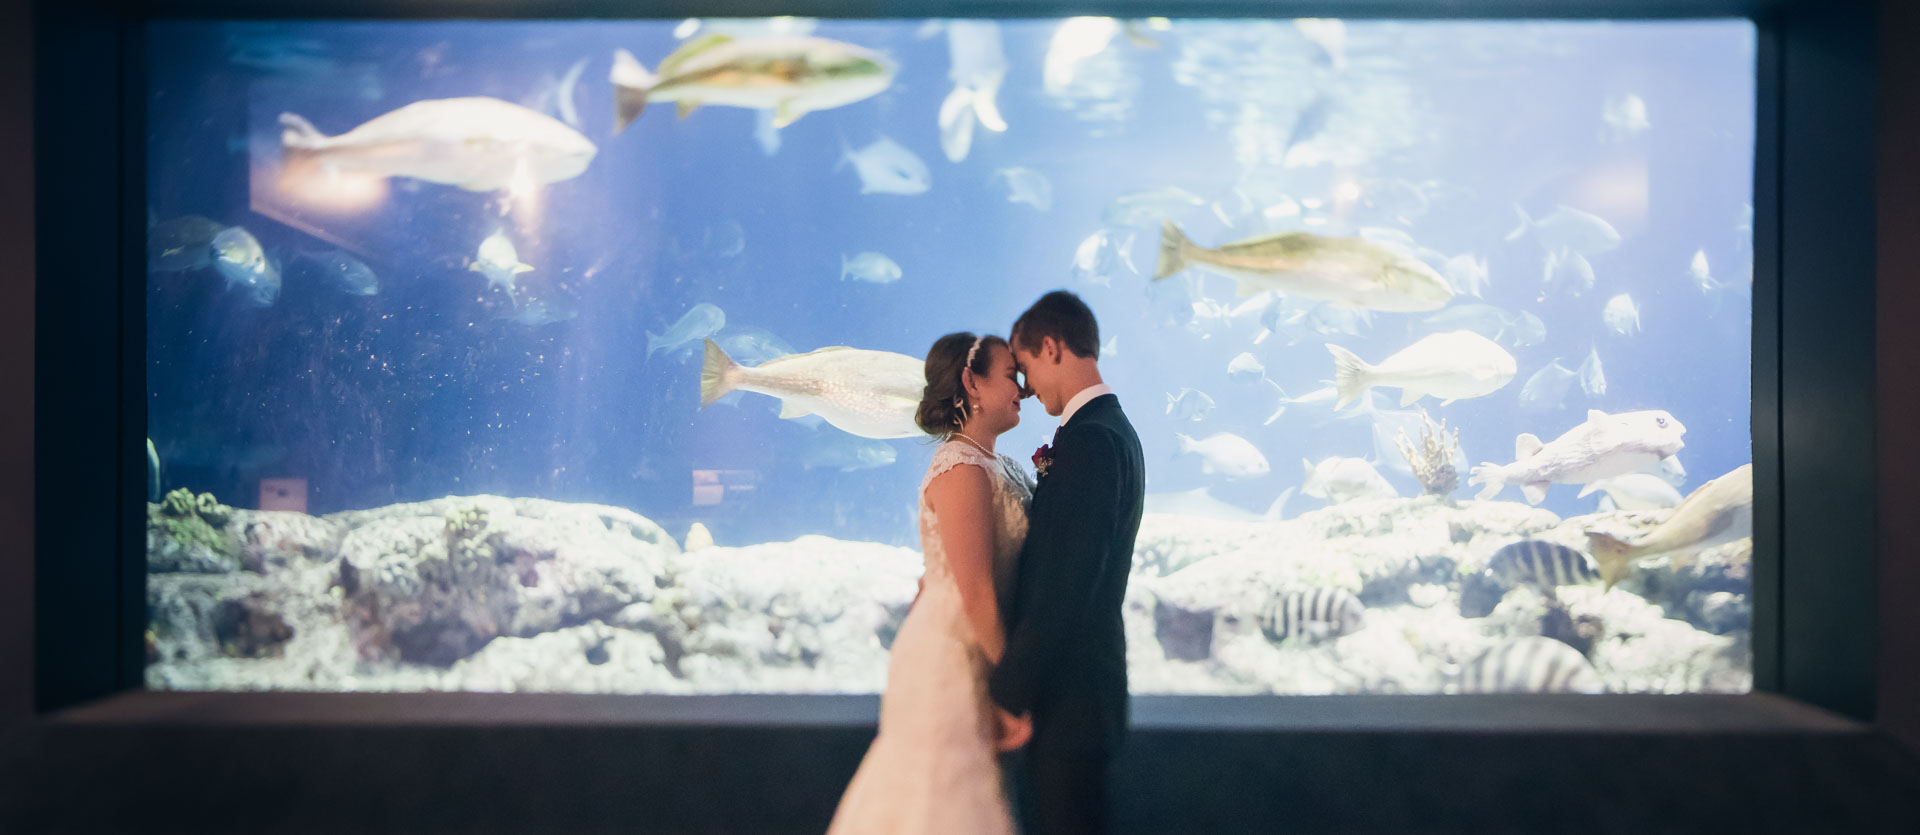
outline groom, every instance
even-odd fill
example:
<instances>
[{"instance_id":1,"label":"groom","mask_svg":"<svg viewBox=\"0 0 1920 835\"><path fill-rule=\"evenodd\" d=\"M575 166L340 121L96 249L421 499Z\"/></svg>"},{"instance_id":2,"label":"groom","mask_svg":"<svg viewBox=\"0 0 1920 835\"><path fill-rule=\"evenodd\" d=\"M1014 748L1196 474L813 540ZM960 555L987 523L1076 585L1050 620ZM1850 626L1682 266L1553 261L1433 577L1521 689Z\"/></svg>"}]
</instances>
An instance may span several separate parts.
<instances>
[{"instance_id":1,"label":"groom","mask_svg":"<svg viewBox=\"0 0 1920 835\"><path fill-rule=\"evenodd\" d=\"M989 693L1002 710L1002 727L1031 731L1025 762L1014 775L1025 834L1096 833L1107 830L1109 766L1126 734L1128 723L1126 654L1121 609L1143 507L1145 469L1139 439L1098 369L1099 328L1090 309L1073 293L1058 290L1041 297L1012 326L1014 359L1027 390L1062 422L1052 442L1034 455L1039 481L1031 506L1029 530L1018 565L1015 596L1005 613L1007 641L1003 658L989 676Z\"/></svg>"}]
</instances>

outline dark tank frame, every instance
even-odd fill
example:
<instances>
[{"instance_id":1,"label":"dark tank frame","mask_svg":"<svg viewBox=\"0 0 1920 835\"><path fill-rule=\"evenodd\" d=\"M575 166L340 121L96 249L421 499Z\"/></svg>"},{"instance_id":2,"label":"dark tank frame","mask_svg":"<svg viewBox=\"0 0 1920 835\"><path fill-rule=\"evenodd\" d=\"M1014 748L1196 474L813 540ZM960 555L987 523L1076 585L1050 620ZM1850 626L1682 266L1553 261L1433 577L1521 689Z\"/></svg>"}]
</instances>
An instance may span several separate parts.
<instances>
[{"instance_id":1,"label":"dark tank frame","mask_svg":"<svg viewBox=\"0 0 1920 835\"><path fill-rule=\"evenodd\" d=\"M0 791L0 819L154 823L192 815L203 831L260 828L249 808L317 830L649 828L664 831L819 831L872 732L875 697L163 693L143 690L145 594L143 427L145 171L146 159L143 24L152 19L671 18L791 14L827 17L1135 17L1752 18L1758 29L1752 423L1755 475L1753 694L1738 696L1134 697L1135 735L1117 776L1122 830L1206 831L1261 824L1303 829L1453 829L1458 820L1531 829L1661 826L1684 818L1737 828L1884 822L1892 805L1834 806L1830 794L1791 792L1825 761L1890 771L1901 756L1867 724L1876 718L1875 9L1872 3L1780 0L1266 0L899 0L683 0L643 3L605 0L41 0L35 2L36 356L35 728L27 750L70 752L48 768L0 758L15 787ZM155 774L127 752L159 748L178 761L251 774L259 786L296 787L257 807L217 808L226 788ZM1642 768L1641 804L1619 804L1566 769ZM1504 783L1556 798L1490 819L1483 787ZM61 777L119 782L109 798L84 792ZM355 808L339 792L408 792ZM1700 783L1712 771L1747 773L1746 782ZM484 764L524 758L549 764L525 771Z\"/></svg>"}]
</instances>

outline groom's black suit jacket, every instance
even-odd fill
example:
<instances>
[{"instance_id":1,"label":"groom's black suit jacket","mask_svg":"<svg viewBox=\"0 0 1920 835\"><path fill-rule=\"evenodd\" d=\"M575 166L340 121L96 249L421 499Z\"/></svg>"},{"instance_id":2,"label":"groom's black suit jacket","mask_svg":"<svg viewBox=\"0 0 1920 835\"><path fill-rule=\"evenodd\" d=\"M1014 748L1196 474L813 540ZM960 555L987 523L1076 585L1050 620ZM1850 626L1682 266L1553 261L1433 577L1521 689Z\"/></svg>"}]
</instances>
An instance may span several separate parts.
<instances>
[{"instance_id":1,"label":"groom's black suit jacket","mask_svg":"<svg viewBox=\"0 0 1920 835\"><path fill-rule=\"evenodd\" d=\"M1123 740L1127 726L1127 677L1122 605L1144 504L1145 466L1138 438L1113 394L1105 394L1087 401L1056 434L1047 474L1041 477L1031 505L1029 531L1018 563L1016 591L1005 617L1008 637L1005 654L988 679L991 698L1016 715L1031 711L1037 728L1051 718L1072 717L1064 724L1082 728L1093 738L1080 740L1112 752Z\"/></svg>"}]
</instances>

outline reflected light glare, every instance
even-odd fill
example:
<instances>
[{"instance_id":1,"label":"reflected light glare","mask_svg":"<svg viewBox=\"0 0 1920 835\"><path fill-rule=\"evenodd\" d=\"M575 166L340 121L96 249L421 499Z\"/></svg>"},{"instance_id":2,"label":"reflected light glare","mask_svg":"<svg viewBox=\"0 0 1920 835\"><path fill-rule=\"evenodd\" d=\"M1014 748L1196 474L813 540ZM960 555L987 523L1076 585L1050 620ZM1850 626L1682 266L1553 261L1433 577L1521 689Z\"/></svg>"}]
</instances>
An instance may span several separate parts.
<instances>
[{"instance_id":1,"label":"reflected light glare","mask_svg":"<svg viewBox=\"0 0 1920 835\"><path fill-rule=\"evenodd\" d=\"M537 223L540 207L540 184L534 177L530 165L525 157L520 157L516 161L508 186L508 197L514 208L517 221L523 221L530 224Z\"/></svg>"},{"instance_id":2,"label":"reflected light glare","mask_svg":"<svg viewBox=\"0 0 1920 835\"><path fill-rule=\"evenodd\" d=\"M1361 188L1355 181L1343 181L1335 186L1335 197L1338 202L1350 203L1358 200L1361 194Z\"/></svg>"},{"instance_id":3,"label":"reflected light glare","mask_svg":"<svg viewBox=\"0 0 1920 835\"><path fill-rule=\"evenodd\" d=\"M383 202L388 194L388 185L385 177L359 173L342 173L318 167L296 167L283 170L277 182L279 191L291 201L309 208L341 213L364 211Z\"/></svg>"}]
</instances>

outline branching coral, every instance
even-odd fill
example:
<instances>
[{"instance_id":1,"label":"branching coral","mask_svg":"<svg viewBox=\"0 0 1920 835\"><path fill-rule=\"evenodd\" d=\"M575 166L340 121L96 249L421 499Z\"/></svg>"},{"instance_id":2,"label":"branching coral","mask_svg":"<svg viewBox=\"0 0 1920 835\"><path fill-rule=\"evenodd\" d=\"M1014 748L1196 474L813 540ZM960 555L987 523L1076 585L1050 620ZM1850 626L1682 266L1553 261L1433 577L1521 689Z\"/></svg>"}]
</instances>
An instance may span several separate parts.
<instances>
[{"instance_id":1,"label":"branching coral","mask_svg":"<svg viewBox=\"0 0 1920 835\"><path fill-rule=\"evenodd\" d=\"M1421 416L1424 425L1420 444L1416 446L1402 429L1396 440L1396 445L1409 463L1415 476L1427 495L1447 495L1457 488L1459 479L1451 460L1453 453L1458 451L1458 429L1449 436L1443 419L1437 427L1423 412Z\"/></svg>"}]
</instances>

